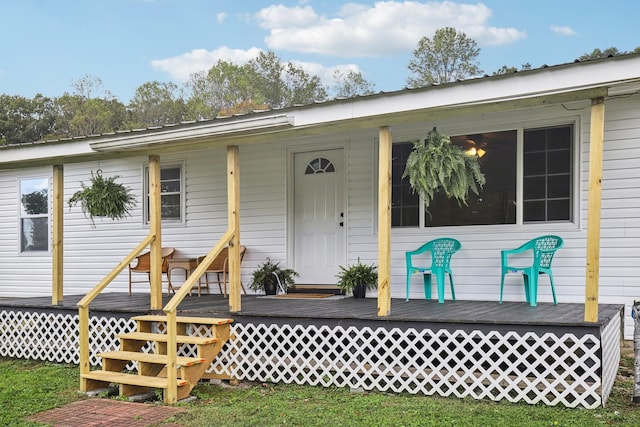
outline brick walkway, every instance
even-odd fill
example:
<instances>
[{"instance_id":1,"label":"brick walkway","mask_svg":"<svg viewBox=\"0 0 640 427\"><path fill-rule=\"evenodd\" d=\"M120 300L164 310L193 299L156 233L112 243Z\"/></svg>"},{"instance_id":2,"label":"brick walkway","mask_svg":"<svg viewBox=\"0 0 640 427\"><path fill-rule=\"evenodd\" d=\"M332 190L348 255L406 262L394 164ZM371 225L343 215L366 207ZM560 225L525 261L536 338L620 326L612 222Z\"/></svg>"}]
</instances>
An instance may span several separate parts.
<instances>
[{"instance_id":1,"label":"brick walkway","mask_svg":"<svg viewBox=\"0 0 640 427\"><path fill-rule=\"evenodd\" d=\"M126 402L102 398L93 398L72 403L62 407L53 409L30 416L27 420L43 423L56 427L96 427L100 426L119 427L146 427L158 425L165 427L179 427L179 424L160 424L166 419L185 410L180 408L150 404Z\"/></svg>"}]
</instances>

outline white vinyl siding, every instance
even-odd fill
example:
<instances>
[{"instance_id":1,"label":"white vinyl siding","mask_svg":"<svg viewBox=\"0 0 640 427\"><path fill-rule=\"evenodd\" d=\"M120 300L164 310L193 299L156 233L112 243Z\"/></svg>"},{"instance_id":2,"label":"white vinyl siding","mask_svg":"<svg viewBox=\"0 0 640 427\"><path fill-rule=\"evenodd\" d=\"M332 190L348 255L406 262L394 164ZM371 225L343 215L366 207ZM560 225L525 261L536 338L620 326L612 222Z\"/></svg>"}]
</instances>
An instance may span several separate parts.
<instances>
[{"instance_id":1,"label":"white vinyl siding","mask_svg":"<svg viewBox=\"0 0 640 427\"><path fill-rule=\"evenodd\" d=\"M559 234L565 241L565 246L558 252L553 264L558 302L584 303L589 152L590 102L584 101L566 106L553 106L426 122L393 127L393 139L399 141L419 137L435 126L444 134L485 131L573 123L579 145L575 147L576 195L573 223L451 227L392 230L392 298L405 297L405 253L434 238L448 236L461 240L462 248L452 259L457 299L498 301L500 282L500 250L516 247L533 237L543 234ZM64 170L64 295L83 294L94 286L147 235L148 231L142 220L143 170L149 159L143 155L134 157L66 164ZM623 99L613 99L606 102L600 257L600 302L624 304L629 308L634 299L640 299L640 142L640 95ZM308 137L260 144L239 144L241 243L247 247L247 254L242 264L242 279L245 285L249 282L252 270L267 257L284 264L288 262L288 170L291 150L312 147L323 150L328 144L326 137ZM162 245L177 248L176 257L195 257L206 253L227 229L227 191L226 146L161 155L161 164L184 164L185 223L163 224ZM377 258L377 153L378 127L333 138L329 143L345 147L347 164L346 191L347 262L375 262ZM51 254L19 254L16 227L19 212L17 192L19 178L25 176L51 176L49 168L0 171L0 297L51 296ZM131 188L137 202L132 217L119 221L99 219L93 229L79 208L68 209L67 199L98 169L108 176L119 175L118 181ZM524 301L522 279L510 274L505 285L505 301ZM126 292L128 284L126 269L106 292ZM540 279L539 302L552 301L547 277ZM411 288L411 298L424 298L422 287L416 275ZM625 316L625 337L631 337L633 325L627 312ZM134 291L149 292L143 285L136 285Z\"/></svg>"}]
</instances>

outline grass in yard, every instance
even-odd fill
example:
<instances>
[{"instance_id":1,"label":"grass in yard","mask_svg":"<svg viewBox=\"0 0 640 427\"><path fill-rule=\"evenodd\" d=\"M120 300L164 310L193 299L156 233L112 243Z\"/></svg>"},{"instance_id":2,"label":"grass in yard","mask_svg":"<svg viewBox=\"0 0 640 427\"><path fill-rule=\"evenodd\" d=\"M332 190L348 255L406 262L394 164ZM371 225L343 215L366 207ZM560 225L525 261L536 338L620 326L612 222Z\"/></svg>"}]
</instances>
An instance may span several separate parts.
<instances>
[{"instance_id":1,"label":"grass in yard","mask_svg":"<svg viewBox=\"0 0 640 427\"><path fill-rule=\"evenodd\" d=\"M269 426L429 426L640 426L640 405L632 404L633 374L633 359L624 356L613 391L605 408L590 410L533 405L416 395L371 392L353 393L346 389L289 385L259 384L252 385L242 384L238 387L199 385L193 392L200 398L192 403L181 404L188 412L176 416L169 421L186 427ZM0 358L0 426L36 426L23 420L29 415L84 398L77 393L79 385L78 366L73 366Z\"/></svg>"},{"instance_id":2,"label":"grass in yard","mask_svg":"<svg viewBox=\"0 0 640 427\"><path fill-rule=\"evenodd\" d=\"M188 427L225 426L380 426L575 426L580 427L609 425L618 426L640 426L640 406L632 404L633 370L633 358L623 358L618 377L606 408L590 410L499 402L417 395L377 393L352 393L347 389L286 385L260 384L244 389L201 385L193 391L200 399L188 405L192 409L187 413L176 416L174 420Z\"/></svg>"},{"instance_id":3,"label":"grass in yard","mask_svg":"<svg viewBox=\"0 0 640 427\"><path fill-rule=\"evenodd\" d=\"M49 409L55 408L82 398L78 393L79 383L79 368L74 365L66 365L15 359L0 358L0 426L34 426L40 424L23 421L28 416Z\"/></svg>"}]
</instances>

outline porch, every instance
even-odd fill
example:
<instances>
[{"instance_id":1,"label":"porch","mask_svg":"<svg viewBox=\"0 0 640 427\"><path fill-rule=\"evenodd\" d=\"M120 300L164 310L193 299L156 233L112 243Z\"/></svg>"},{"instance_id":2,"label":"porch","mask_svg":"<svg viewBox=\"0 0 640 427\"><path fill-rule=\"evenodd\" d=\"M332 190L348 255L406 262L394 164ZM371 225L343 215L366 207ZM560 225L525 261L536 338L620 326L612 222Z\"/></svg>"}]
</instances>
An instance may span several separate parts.
<instances>
[{"instance_id":1,"label":"porch","mask_svg":"<svg viewBox=\"0 0 640 427\"><path fill-rule=\"evenodd\" d=\"M229 299L216 295L188 296L178 307L178 315L233 318L232 338L208 370L209 377L347 387L372 390L512 401L593 408L604 404L613 385L620 357L620 328L623 305L599 305L599 321L584 322L584 304L541 304L534 308L523 302L459 301L440 304L431 300L393 300L390 316L376 317L376 298L361 300L339 296L315 299L250 296L242 296L242 313L229 313ZM82 298L78 296L66 296L63 303L52 307L50 298L0 298L0 355L78 364L77 302ZM91 306L90 338L91 344L91 365L102 363L96 354L117 347L116 333L127 332L136 328L131 316L148 313L149 294L104 293L98 296Z\"/></svg>"}]
</instances>

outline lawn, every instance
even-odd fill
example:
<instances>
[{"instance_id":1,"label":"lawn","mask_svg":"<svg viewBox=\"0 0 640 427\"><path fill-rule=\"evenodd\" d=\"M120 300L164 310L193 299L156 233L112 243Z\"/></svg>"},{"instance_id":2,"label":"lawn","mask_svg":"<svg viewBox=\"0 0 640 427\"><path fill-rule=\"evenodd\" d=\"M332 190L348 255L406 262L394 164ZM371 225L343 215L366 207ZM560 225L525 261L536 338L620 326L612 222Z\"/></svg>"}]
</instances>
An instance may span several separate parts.
<instances>
[{"instance_id":1,"label":"lawn","mask_svg":"<svg viewBox=\"0 0 640 427\"><path fill-rule=\"evenodd\" d=\"M187 427L226 426L464 426L640 426L640 405L632 404L633 374L633 359L624 356L614 388L606 407L590 410L465 399L435 397L419 395L351 392L346 389L260 383L256 384L242 383L237 386L201 384L193 391L199 397L195 402L179 404L189 410L168 421ZM36 426L23 420L29 415L82 398L78 393L78 367L0 358L0 426Z\"/></svg>"}]
</instances>

